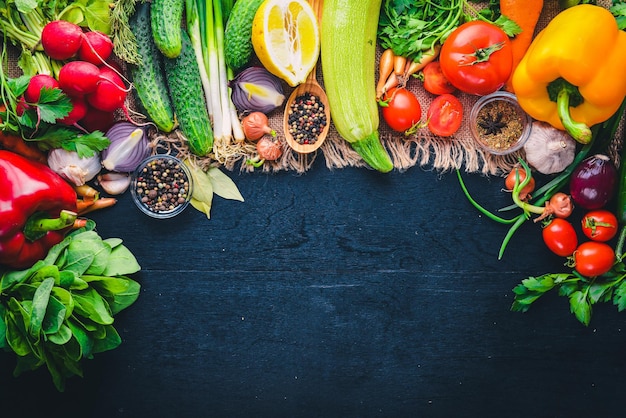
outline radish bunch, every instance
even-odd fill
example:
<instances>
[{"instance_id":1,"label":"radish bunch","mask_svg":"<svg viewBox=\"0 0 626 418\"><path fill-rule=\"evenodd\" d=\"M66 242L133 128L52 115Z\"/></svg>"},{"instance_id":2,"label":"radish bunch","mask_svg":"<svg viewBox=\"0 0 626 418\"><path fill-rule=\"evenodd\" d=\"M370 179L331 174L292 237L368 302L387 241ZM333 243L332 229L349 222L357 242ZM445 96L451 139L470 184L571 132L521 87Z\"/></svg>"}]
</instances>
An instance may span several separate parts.
<instances>
[{"instance_id":1,"label":"radish bunch","mask_svg":"<svg viewBox=\"0 0 626 418\"><path fill-rule=\"evenodd\" d=\"M98 31L84 31L81 27L68 21L56 20L45 25L41 35L41 44L45 52L50 58L65 62L58 73L58 80L49 75L39 74L32 77L23 98L26 103L37 103L42 88L60 88L71 100L73 108L66 117L57 121L58 123L76 126L88 131L100 130L105 132L114 122L114 111L121 108L129 119L128 110L124 104L129 90L126 86L119 70L106 61L112 56L113 44L108 35Z\"/></svg>"}]
</instances>

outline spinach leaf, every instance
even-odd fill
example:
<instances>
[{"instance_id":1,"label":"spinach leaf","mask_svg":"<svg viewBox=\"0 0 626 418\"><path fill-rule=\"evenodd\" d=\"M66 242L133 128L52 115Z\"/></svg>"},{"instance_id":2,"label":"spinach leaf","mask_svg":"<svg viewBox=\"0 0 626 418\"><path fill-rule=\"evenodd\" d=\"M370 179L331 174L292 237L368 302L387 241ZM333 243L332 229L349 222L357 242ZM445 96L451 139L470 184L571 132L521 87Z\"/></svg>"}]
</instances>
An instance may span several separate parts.
<instances>
[{"instance_id":1,"label":"spinach leaf","mask_svg":"<svg viewBox=\"0 0 626 418\"><path fill-rule=\"evenodd\" d=\"M54 284L54 278L48 277L41 282L35 293L32 301L32 305L30 313L30 317L29 332L32 337L38 339L40 333L50 297L50 293Z\"/></svg>"},{"instance_id":2,"label":"spinach leaf","mask_svg":"<svg viewBox=\"0 0 626 418\"><path fill-rule=\"evenodd\" d=\"M134 256L127 247L121 245L112 249L111 253L109 257L107 266L101 274L108 277L126 275L135 273L140 270L140 266Z\"/></svg>"}]
</instances>

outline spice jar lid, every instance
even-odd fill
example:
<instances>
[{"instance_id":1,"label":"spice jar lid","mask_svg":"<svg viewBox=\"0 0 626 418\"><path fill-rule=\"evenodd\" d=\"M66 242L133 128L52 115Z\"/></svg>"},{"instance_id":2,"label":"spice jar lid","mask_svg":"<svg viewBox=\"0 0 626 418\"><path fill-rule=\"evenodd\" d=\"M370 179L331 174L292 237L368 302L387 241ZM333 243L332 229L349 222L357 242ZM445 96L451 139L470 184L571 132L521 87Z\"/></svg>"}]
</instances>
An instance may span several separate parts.
<instances>
[{"instance_id":1,"label":"spice jar lid","mask_svg":"<svg viewBox=\"0 0 626 418\"><path fill-rule=\"evenodd\" d=\"M498 91L482 97L471 108L469 119L472 136L481 147L488 152L495 155L504 155L512 153L521 149L530 136L532 124L532 119L520 106L515 95L505 91Z\"/></svg>"},{"instance_id":2,"label":"spice jar lid","mask_svg":"<svg viewBox=\"0 0 626 418\"><path fill-rule=\"evenodd\" d=\"M193 188L192 177L188 168L178 157L167 154L158 154L147 158L141 162L132 175L130 188L133 201L142 212L154 218L163 219L174 217L183 211L190 202Z\"/></svg>"}]
</instances>

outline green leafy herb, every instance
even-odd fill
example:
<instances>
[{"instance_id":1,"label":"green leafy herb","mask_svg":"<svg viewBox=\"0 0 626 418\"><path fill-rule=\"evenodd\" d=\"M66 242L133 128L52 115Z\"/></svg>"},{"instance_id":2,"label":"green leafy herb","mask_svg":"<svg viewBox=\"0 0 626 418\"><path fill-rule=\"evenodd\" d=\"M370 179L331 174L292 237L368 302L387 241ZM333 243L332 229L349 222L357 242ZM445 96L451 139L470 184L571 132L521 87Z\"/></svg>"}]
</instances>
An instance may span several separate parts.
<instances>
[{"instance_id":1,"label":"green leafy herb","mask_svg":"<svg viewBox=\"0 0 626 418\"><path fill-rule=\"evenodd\" d=\"M612 5L610 8L611 13L615 16L618 26L619 30L626 30L626 2L618 0L613 0Z\"/></svg>"},{"instance_id":2,"label":"green leafy herb","mask_svg":"<svg viewBox=\"0 0 626 418\"><path fill-rule=\"evenodd\" d=\"M93 358L94 354L116 348L122 341L113 324L115 315L135 303L140 291L140 284L127 276L139 271L140 267L132 253L117 239L103 240L95 231L95 222L89 221L87 227L72 231L62 242L51 248L45 259L37 262L29 269L18 271L4 271L0 277L0 348L11 350L18 356L14 376L46 365L57 389L63 392L66 379L74 375L82 376L82 360Z\"/></svg>"},{"instance_id":3,"label":"green leafy herb","mask_svg":"<svg viewBox=\"0 0 626 418\"><path fill-rule=\"evenodd\" d=\"M626 309L626 267L621 260L615 264L610 272L595 278L586 278L573 271L569 273L544 274L538 277L530 277L524 280L513 289L514 300L510 310L522 312L528 311L532 303L551 290L556 289L559 295L569 299L570 311L583 325L588 326L591 320L593 304L612 302L620 312Z\"/></svg>"},{"instance_id":4,"label":"green leafy herb","mask_svg":"<svg viewBox=\"0 0 626 418\"><path fill-rule=\"evenodd\" d=\"M504 30L509 36L513 36L521 31L518 25L508 18L500 14L499 1L491 0L488 7L478 11L470 6L469 2L476 2L476 0L445 0L438 2L430 0L384 0L381 9L377 36L382 48L393 50L395 55L403 56L418 62L424 52L430 50L437 44L442 44L452 31L466 21L474 19L480 19L495 24Z\"/></svg>"}]
</instances>

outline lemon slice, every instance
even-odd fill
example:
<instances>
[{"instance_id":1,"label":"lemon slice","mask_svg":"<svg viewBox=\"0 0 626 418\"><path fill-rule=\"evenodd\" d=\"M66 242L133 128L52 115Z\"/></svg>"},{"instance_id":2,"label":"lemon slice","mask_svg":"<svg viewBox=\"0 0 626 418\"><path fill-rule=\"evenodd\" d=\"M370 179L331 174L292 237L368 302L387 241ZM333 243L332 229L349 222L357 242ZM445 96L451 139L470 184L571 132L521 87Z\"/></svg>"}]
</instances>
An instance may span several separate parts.
<instances>
[{"instance_id":1,"label":"lemon slice","mask_svg":"<svg viewBox=\"0 0 626 418\"><path fill-rule=\"evenodd\" d=\"M302 83L317 63L320 47L318 22L315 14L309 3L305 0L265 0L258 9L253 20L252 35L252 43L256 54L262 64L268 71L284 80L292 87Z\"/></svg>"}]
</instances>

